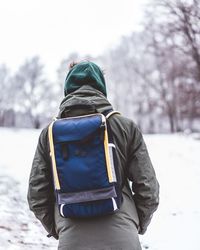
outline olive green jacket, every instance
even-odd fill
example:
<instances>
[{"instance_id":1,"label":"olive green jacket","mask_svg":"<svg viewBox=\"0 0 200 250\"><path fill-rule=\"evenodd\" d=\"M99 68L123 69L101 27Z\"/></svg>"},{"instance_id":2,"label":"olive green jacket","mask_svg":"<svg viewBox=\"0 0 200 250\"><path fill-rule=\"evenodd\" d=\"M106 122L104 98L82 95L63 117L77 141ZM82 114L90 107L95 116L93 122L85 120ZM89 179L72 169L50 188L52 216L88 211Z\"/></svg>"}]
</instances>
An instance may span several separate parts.
<instances>
[{"instance_id":1,"label":"olive green jacket","mask_svg":"<svg viewBox=\"0 0 200 250\"><path fill-rule=\"evenodd\" d=\"M144 234L151 220L153 213L157 209L159 201L159 185L141 132L133 121L121 115L116 114L108 118L112 131L117 151L117 157L119 164L120 174L125 184L122 191L123 195L123 202L119 211L112 215L84 220L72 219L68 219L64 218L59 215L55 200L48 140L48 128L45 128L41 133L32 166L29 183L28 196L28 201L30 208L41 222L49 234L59 239L59 245L69 247L64 249L72 249L77 244L81 244L83 249L98 249L98 243L101 248L103 243L116 249L115 244L119 244L119 240L129 243L135 233ZM82 115L85 111L78 108L71 114L68 106L82 103L87 104L92 104L99 113L111 108L111 105L102 93L86 85L77 90L71 94L67 95L61 104L58 118L68 115ZM89 243L95 244L95 248L85 248ZM130 248L121 247L125 250Z\"/></svg>"}]
</instances>

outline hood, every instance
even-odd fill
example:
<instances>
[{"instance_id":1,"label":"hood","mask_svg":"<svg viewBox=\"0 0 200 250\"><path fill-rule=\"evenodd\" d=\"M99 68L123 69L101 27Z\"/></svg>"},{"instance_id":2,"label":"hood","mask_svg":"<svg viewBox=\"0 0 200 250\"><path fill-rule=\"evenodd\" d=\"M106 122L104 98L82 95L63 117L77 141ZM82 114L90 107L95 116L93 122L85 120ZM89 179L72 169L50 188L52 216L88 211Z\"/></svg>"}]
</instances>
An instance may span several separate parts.
<instances>
[{"instance_id":1,"label":"hood","mask_svg":"<svg viewBox=\"0 0 200 250\"><path fill-rule=\"evenodd\" d=\"M93 87L94 89L98 90L104 94L106 96L107 96L105 80L103 74L101 70L95 63L89 62L83 62L76 64L68 73L65 80L64 89L65 96L75 91L84 85L89 85Z\"/></svg>"},{"instance_id":2,"label":"hood","mask_svg":"<svg viewBox=\"0 0 200 250\"><path fill-rule=\"evenodd\" d=\"M62 114L73 106L77 106L72 115L76 116L77 115L82 115L88 112L88 110L87 109L82 112L80 106L89 106L94 108L95 109L91 111L92 113L96 112L103 113L104 111L111 110L112 106L107 99L102 93L91 86L89 85L84 85L72 93L67 95L62 101L60 105L58 117L59 118L63 117Z\"/></svg>"}]
</instances>

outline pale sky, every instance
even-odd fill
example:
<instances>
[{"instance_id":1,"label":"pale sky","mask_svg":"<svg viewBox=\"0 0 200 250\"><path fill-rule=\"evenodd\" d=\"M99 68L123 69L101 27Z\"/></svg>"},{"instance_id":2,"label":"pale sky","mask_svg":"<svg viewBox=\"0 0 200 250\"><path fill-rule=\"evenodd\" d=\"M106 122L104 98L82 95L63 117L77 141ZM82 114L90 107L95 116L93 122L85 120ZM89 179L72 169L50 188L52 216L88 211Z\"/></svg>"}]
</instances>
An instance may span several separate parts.
<instances>
[{"instance_id":1,"label":"pale sky","mask_svg":"<svg viewBox=\"0 0 200 250\"><path fill-rule=\"evenodd\" d=\"M25 59L35 55L39 55L46 67L47 72L52 76L55 72L61 60L72 52L76 51L82 55L89 54L95 56L101 54L107 49L111 48L117 44L121 36L130 34L133 30L137 30L140 21L142 21L143 5L148 0L0 0L0 64L4 63L14 71L23 63Z\"/></svg>"}]
</instances>

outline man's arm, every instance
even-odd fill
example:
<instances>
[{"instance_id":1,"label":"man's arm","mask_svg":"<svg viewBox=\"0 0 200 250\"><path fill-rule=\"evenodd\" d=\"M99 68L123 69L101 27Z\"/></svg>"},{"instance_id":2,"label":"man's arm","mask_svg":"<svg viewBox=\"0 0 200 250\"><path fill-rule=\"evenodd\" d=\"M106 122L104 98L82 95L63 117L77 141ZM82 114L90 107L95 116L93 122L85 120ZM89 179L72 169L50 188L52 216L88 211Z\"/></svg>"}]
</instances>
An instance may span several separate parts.
<instances>
[{"instance_id":1,"label":"man's arm","mask_svg":"<svg viewBox=\"0 0 200 250\"><path fill-rule=\"evenodd\" d=\"M128 177L132 182L132 190L134 194L133 197L136 205L140 223L140 228L139 233L143 235L146 231L151 219L154 212L157 208L159 203L159 184L156 178L156 175L149 156L143 137L141 133L137 127L134 124L131 131L132 137L132 141L129 148L128 167Z\"/></svg>"},{"instance_id":2,"label":"man's arm","mask_svg":"<svg viewBox=\"0 0 200 250\"><path fill-rule=\"evenodd\" d=\"M45 128L40 135L37 147L33 161L29 180L29 184L28 193L27 197L30 209L41 222L44 227L49 234L48 236L53 236L56 238L58 238L55 232L54 217L54 200L55 202L54 193L52 175L51 168L50 157L48 157L49 147L47 142L48 134L48 130L49 129Z\"/></svg>"}]
</instances>

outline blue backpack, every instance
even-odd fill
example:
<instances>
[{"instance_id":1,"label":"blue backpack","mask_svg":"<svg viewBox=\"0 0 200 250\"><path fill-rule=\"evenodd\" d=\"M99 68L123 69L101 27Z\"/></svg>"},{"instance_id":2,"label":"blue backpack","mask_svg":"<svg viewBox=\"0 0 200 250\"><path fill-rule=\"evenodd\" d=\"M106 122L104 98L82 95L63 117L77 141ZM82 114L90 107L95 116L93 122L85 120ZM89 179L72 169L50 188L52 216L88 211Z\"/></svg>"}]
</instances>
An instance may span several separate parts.
<instances>
[{"instance_id":1,"label":"blue backpack","mask_svg":"<svg viewBox=\"0 0 200 250\"><path fill-rule=\"evenodd\" d=\"M118 210L120 207L122 199L119 172L116 159L116 149L113 141L112 134L108 121L109 116L119 112L113 111L104 116L102 113L58 119L51 123L48 130L49 141L55 190L57 203L59 208L60 216L67 218L78 218L91 217L110 214Z\"/></svg>"}]
</instances>

